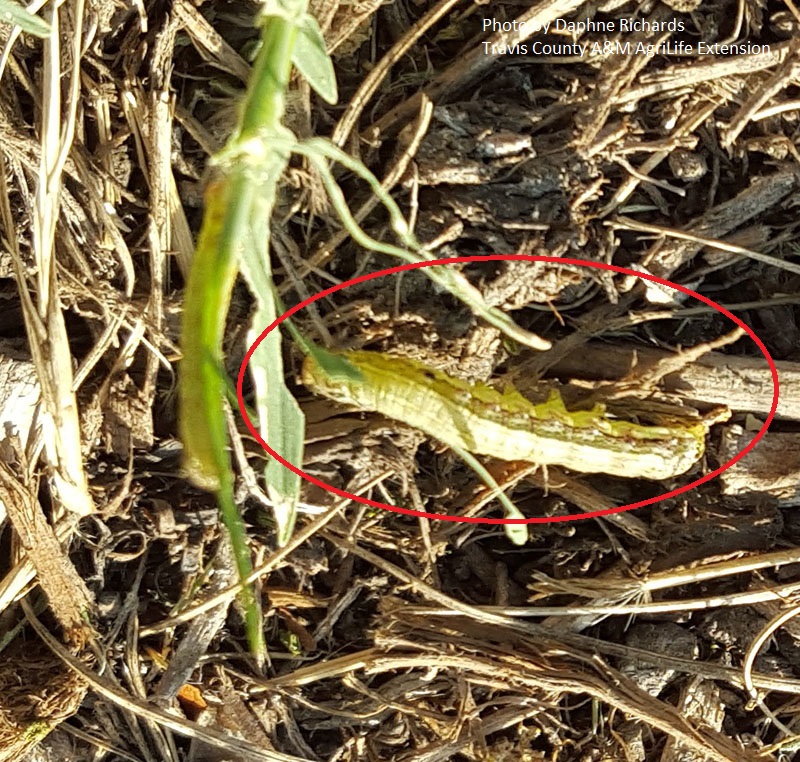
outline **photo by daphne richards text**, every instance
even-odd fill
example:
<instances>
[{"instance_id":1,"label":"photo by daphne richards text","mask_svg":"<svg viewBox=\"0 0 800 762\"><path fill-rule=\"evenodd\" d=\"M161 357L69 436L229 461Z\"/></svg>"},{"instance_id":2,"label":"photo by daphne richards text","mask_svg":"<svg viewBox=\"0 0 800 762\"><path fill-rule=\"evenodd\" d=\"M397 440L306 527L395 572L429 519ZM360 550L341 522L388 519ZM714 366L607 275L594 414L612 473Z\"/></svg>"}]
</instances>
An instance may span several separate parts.
<instances>
[{"instance_id":1,"label":"photo by daphne richards text","mask_svg":"<svg viewBox=\"0 0 800 762\"><path fill-rule=\"evenodd\" d=\"M726 43L676 39L670 39L657 44L643 41L630 41L623 38L590 40L579 42L574 40L550 39L500 44L486 41L482 43L484 55L546 56L580 58L615 55L662 56L757 55L770 52L770 45L747 41ZM484 32L515 32L526 37L542 34L577 35L586 33L667 32L681 33L687 29L687 21L675 18L669 20L651 21L635 18L624 18L605 21L556 19L551 22L536 23L519 21L499 21L493 18L484 18L482 24Z\"/></svg>"}]
</instances>

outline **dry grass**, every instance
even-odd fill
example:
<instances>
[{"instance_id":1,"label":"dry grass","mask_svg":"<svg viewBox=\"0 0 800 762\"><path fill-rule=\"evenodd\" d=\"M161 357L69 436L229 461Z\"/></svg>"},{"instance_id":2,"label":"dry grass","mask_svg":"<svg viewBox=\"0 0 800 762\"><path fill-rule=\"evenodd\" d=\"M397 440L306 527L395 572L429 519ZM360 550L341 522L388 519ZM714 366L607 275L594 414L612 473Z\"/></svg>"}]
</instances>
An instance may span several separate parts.
<instances>
[{"instance_id":1,"label":"dry grass","mask_svg":"<svg viewBox=\"0 0 800 762\"><path fill-rule=\"evenodd\" d=\"M181 294L198 226L205 162L224 143L248 68L255 4L68 2L42 11L55 30L45 42L0 27L0 381L0 543L0 760L19 762L54 728L60 729L27 759L45 759L69 733L73 759L176 760L601 760L741 760L791 759L798 714L796 495L747 488L769 482L745 459L732 496L719 480L681 499L599 521L546 525L521 555L490 529L375 512L309 487L295 537L276 550L267 501L256 477L263 454L231 422L241 505L249 525L271 659L262 672L246 654L229 555L211 500L181 479L174 407ZM775 436L796 430L800 353L797 198L798 187L797 11L756 2L706 3L686 18L697 36L719 23L721 40L739 15L742 36L771 43L769 53L691 59L631 57L513 59L485 54L482 44L525 42L524 32L483 34L479 20L490 13L541 22L595 11L577 0L545 0L536 6L312 2L336 62L343 104L328 110L298 84L290 101L292 128L300 135L323 134L365 161L404 207L431 251L443 255L508 251L581 257L642 267L734 306L778 358L784 389ZM413 279L323 302L307 327L339 344L366 344L417 357L476 380L506 372L528 394L541 379L569 379L574 399L602 399L642 414L728 405L745 434L769 410L772 383L759 355L714 315L690 305L649 305L629 282L560 278L543 269L534 275L473 272L477 284L554 341L552 353L517 359L490 329L466 319ZM345 490L388 502L479 516L494 510L480 483L414 431L302 397L308 424L307 468ZM273 227L279 290L289 303L382 262L365 258L336 220L312 171L298 159L287 175ZM491 465L493 475L533 515L596 510L660 488L517 464ZM699 654L633 645L629 632L652 622L679 627L697 641ZM373 197L345 174L340 178L356 218L376 237L386 233ZM229 324L231 371L237 368L251 299L241 290ZM487 155L510 136L529 140L517 154ZM647 692L645 669L665 675L665 687ZM707 717L691 713L693 694L711 706ZM654 21L676 15L658 3L646 11ZM793 37L775 31L787 18Z\"/></svg>"}]
</instances>

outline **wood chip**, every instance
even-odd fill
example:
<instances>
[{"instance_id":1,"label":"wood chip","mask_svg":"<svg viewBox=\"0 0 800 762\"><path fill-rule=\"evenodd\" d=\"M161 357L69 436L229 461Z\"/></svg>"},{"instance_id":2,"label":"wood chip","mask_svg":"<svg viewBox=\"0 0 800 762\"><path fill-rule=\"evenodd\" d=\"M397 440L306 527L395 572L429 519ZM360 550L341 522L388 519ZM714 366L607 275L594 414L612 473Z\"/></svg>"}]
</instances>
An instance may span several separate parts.
<instances>
[{"instance_id":1,"label":"wood chip","mask_svg":"<svg viewBox=\"0 0 800 762\"><path fill-rule=\"evenodd\" d=\"M784 507L800 505L800 433L768 432L750 453L720 476L723 494L743 497L755 493L771 495L778 498L779 504ZM744 430L741 426L731 425L723 429L719 452L720 460L726 461L742 451L754 438L755 432Z\"/></svg>"}]
</instances>

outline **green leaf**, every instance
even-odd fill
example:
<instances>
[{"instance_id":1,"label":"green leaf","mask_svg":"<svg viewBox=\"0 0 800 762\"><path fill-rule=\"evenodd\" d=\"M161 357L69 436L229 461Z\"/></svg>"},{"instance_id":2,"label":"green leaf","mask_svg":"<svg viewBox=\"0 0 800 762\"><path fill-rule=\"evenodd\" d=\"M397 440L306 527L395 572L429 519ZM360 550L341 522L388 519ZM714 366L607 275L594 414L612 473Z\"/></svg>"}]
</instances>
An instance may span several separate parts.
<instances>
[{"instance_id":1,"label":"green leaf","mask_svg":"<svg viewBox=\"0 0 800 762\"><path fill-rule=\"evenodd\" d=\"M505 519L525 519L524 515L504 492L489 472L474 455L459 447L452 447L453 451L470 466L492 492L492 497L494 497L505 507ZM514 544L520 546L525 545L530 537L526 524L504 524L503 529L508 539Z\"/></svg>"},{"instance_id":2,"label":"green leaf","mask_svg":"<svg viewBox=\"0 0 800 762\"><path fill-rule=\"evenodd\" d=\"M305 418L299 406L285 384L280 330L273 330L260 344L251 357L248 368L255 387L255 404L258 415L260 432L265 441L288 462L299 467L302 463L304 444ZM248 336L249 344L279 315L274 288L268 251L269 221L274 199L274 188L289 156L276 151L271 160L261 167L261 189L251 211L250 239L242 248L241 270L256 300L256 307ZM283 547L290 538L295 524L297 504L302 486L300 477L275 459L270 459L264 472L268 495L273 504L273 513L277 526L278 544Z\"/></svg>"},{"instance_id":3,"label":"green leaf","mask_svg":"<svg viewBox=\"0 0 800 762\"><path fill-rule=\"evenodd\" d=\"M250 339L276 316L267 246L276 187L289 159L288 146L295 138L281 123L291 68L291 53L296 35L296 26L305 14L306 0L265 0L261 47L255 61L238 125L225 148L213 158L218 175L209 187L203 227L188 282L181 341L183 352L180 383L180 428L189 474L198 485L215 492L224 522L229 531L240 581L248 577L252 569L246 531L234 497L234 477L227 448L227 432L222 397L228 385L218 371L223 364L222 345L231 295L240 266L258 302ZM301 463L305 419L285 388L279 334L276 330L250 361L250 370L256 385L256 408L263 437L292 463ZM274 461L267 470L268 491L274 502L280 542L285 543L292 531L301 479ZM264 665L265 651L262 615L251 585L246 585L242 592L248 642L259 665ZM0 0L0 15L11 6L10 0Z\"/></svg>"},{"instance_id":4,"label":"green leaf","mask_svg":"<svg viewBox=\"0 0 800 762\"><path fill-rule=\"evenodd\" d=\"M51 32L51 26L42 19L31 13L23 6L11 0L0 0L0 20L19 27L25 32L41 38L49 36Z\"/></svg>"},{"instance_id":5,"label":"green leaf","mask_svg":"<svg viewBox=\"0 0 800 762\"><path fill-rule=\"evenodd\" d=\"M327 376L333 380L338 381L350 381L363 382L363 375L359 369L345 358L338 354L332 353L318 346L306 341L305 345L308 352Z\"/></svg>"},{"instance_id":6,"label":"green leaf","mask_svg":"<svg viewBox=\"0 0 800 762\"><path fill-rule=\"evenodd\" d=\"M355 242L368 249L393 256L411 262L434 258L419 242L413 234L398 205L377 179L363 163L350 156L326 139L312 138L296 145L292 148L294 152L307 157L315 166L333 207L344 226ZM501 330L506 336L523 345L539 351L550 348L551 343L517 325L510 317L498 308L487 304L478 289L470 283L462 273L445 266L424 268L425 274L470 308L473 313ZM406 248L399 247L372 238L359 225L352 213L342 190L331 171L326 159L337 162L367 182L389 215L391 226Z\"/></svg>"},{"instance_id":7,"label":"green leaf","mask_svg":"<svg viewBox=\"0 0 800 762\"><path fill-rule=\"evenodd\" d=\"M337 85L332 61L328 55L321 30L315 18L309 14L305 14L297 25L297 35L292 56L292 63L305 78L314 91L330 104L335 104L338 99Z\"/></svg>"}]
</instances>

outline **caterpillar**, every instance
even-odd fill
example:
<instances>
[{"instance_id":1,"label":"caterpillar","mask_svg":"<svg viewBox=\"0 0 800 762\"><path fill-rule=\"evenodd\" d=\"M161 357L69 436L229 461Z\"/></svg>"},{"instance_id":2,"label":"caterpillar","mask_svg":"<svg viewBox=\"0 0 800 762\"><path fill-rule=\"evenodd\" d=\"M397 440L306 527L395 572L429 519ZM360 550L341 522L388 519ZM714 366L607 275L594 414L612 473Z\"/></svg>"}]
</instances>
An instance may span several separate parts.
<instances>
[{"instance_id":1,"label":"caterpillar","mask_svg":"<svg viewBox=\"0 0 800 762\"><path fill-rule=\"evenodd\" d=\"M675 477L688 471L704 454L707 425L698 418L664 425L644 425L610 417L601 403L588 410L568 411L559 392L553 392L546 402L534 404L512 387L502 392L483 383L471 384L414 360L368 351L325 353L352 366L356 373L330 373L312 353L304 359L300 381L313 392L337 402L379 413L418 429L450 447L507 461L518 460L545 465L559 465L579 472L658 480Z\"/></svg>"}]
</instances>

